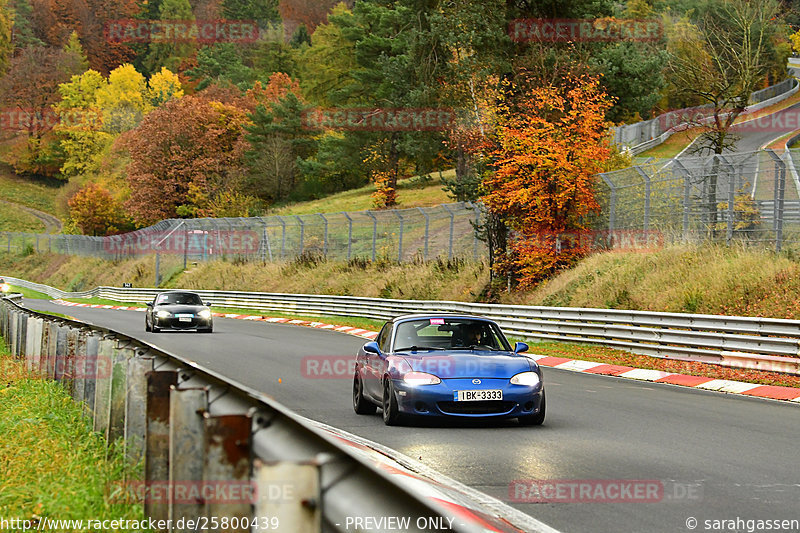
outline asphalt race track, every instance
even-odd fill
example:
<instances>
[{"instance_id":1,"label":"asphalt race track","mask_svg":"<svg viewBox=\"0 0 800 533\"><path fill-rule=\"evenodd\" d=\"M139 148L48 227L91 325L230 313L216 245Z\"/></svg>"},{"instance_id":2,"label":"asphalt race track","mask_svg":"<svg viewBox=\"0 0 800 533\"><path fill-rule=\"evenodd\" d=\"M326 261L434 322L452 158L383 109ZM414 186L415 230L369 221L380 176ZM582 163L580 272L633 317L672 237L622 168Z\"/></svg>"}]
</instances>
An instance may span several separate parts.
<instances>
[{"instance_id":1,"label":"asphalt race track","mask_svg":"<svg viewBox=\"0 0 800 533\"><path fill-rule=\"evenodd\" d=\"M495 497L563 532L688 532L692 517L699 521L694 531L724 530L705 520L800 520L800 405L559 370L544 369L548 403L547 419L543 427L519 427L515 420L491 425L427 424L409 427L385 427L379 416L358 416L352 411L350 378L312 379L300 365L304 356L352 356L364 340L336 332L286 325L217 318L213 335L188 332L145 333L143 312L66 307L40 300L25 299L25 307L64 314L131 335L188 358L268 394L299 413L398 450L455 479ZM510 501L509 487L513 480L660 480L665 488L652 503L527 503Z\"/></svg>"}]
</instances>

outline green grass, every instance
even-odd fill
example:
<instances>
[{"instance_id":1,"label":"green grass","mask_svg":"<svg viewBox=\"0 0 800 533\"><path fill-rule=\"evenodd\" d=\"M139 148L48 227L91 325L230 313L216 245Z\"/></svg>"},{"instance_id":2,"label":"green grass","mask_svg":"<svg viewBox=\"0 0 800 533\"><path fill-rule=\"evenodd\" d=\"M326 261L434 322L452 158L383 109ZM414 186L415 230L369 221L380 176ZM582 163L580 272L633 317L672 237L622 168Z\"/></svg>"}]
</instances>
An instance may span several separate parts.
<instances>
[{"instance_id":1,"label":"green grass","mask_svg":"<svg viewBox=\"0 0 800 533\"><path fill-rule=\"evenodd\" d=\"M18 176L14 175L6 165L0 165L0 199L2 199L34 208L51 214L56 215L55 197L59 187L48 185Z\"/></svg>"},{"instance_id":2,"label":"green grass","mask_svg":"<svg viewBox=\"0 0 800 533\"><path fill-rule=\"evenodd\" d=\"M23 296L23 298L40 299L45 299L49 300L51 298L49 296L43 293L30 289L28 289L12 285L10 285L10 292L17 293L21 293Z\"/></svg>"},{"instance_id":3,"label":"green grass","mask_svg":"<svg viewBox=\"0 0 800 533\"><path fill-rule=\"evenodd\" d=\"M0 478L2 482L0 493L0 517L27 519L42 517L57 519L116 519L141 520L143 516L141 505L115 502L108 499L109 490L117 483L138 477L140 468L128 466L119 440L108 447L101 434L92 431L90 420L82 415L83 407L73 402L68 394L58 383L30 376L21 363L10 356L4 346L0 345L0 381L4 384L0 391Z\"/></svg>"},{"instance_id":4,"label":"green grass","mask_svg":"<svg viewBox=\"0 0 800 533\"><path fill-rule=\"evenodd\" d=\"M268 215L294 215L358 211L374 209L372 195L375 191L373 184L367 186L334 194L321 199L280 206L270 211ZM437 173L429 176L427 180L414 178L398 181L398 208L427 207L453 201L442 188L441 181ZM452 178L455 174L454 169L442 173L444 177Z\"/></svg>"},{"instance_id":5,"label":"green grass","mask_svg":"<svg viewBox=\"0 0 800 533\"><path fill-rule=\"evenodd\" d=\"M0 203L0 231L36 233L43 233L45 230L45 226L38 218L27 212L17 209L10 205L5 203Z\"/></svg>"}]
</instances>

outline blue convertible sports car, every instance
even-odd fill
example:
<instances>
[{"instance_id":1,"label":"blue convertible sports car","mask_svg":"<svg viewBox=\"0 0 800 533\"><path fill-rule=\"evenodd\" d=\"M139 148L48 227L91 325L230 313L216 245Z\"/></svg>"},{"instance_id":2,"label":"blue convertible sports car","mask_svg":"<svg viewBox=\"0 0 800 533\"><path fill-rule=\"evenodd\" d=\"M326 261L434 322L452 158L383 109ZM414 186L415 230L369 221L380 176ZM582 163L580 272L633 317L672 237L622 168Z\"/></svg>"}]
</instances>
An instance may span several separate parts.
<instances>
[{"instance_id":1,"label":"blue convertible sports car","mask_svg":"<svg viewBox=\"0 0 800 533\"><path fill-rule=\"evenodd\" d=\"M387 322L374 342L368 342L358 351L353 386L353 405L357 414L373 414L380 406L386 425L396 425L404 415L476 418L517 418L522 425L541 425L545 417L545 395L540 367L532 360L520 354L529 348L525 343L519 342L512 349L497 324L483 317L464 315L437 314L433 315L404 315Z\"/></svg>"}]
</instances>

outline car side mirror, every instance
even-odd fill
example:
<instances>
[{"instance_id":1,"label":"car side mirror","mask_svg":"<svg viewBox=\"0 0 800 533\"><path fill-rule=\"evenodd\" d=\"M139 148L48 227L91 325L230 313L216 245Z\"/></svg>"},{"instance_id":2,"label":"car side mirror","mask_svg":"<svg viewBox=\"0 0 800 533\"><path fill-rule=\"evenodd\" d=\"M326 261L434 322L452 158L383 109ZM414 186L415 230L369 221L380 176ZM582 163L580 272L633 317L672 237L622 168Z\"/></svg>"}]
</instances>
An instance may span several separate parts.
<instances>
[{"instance_id":1,"label":"car side mirror","mask_svg":"<svg viewBox=\"0 0 800 533\"><path fill-rule=\"evenodd\" d=\"M515 343L514 352L516 353L520 353L528 351L529 347L527 343L521 342L517 342Z\"/></svg>"},{"instance_id":2,"label":"car side mirror","mask_svg":"<svg viewBox=\"0 0 800 533\"><path fill-rule=\"evenodd\" d=\"M364 344L363 348L365 352L376 354L380 354L380 350L378 345L377 342L371 341Z\"/></svg>"},{"instance_id":3,"label":"car side mirror","mask_svg":"<svg viewBox=\"0 0 800 533\"><path fill-rule=\"evenodd\" d=\"M207 307L211 307L211 303L209 302L203 302L203 305Z\"/></svg>"},{"instance_id":4,"label":"car side mirror","mask_svg":"<svg viewBox=\"0 0 800 533\"><path fill-rule=\"evenodd\" d=\"M151 302L147 302L146 305L148 307L153 307L153 303Z\"/></svg>"}]
</instances>

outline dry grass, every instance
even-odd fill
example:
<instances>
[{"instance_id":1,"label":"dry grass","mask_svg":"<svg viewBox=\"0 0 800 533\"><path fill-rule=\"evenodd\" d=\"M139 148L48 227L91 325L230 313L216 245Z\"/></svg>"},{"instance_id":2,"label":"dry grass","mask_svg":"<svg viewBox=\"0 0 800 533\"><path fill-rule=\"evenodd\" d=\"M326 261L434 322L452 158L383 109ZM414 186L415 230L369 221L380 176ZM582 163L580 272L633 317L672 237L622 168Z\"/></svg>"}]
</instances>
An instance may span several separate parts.
<instances>
[{"instance_id":1,"label":"dry grass","mask_svg":"<svg viewBox=\"0 0 800 533\"><path fill-rule=\"evenodd\" d=\"M650 253L607 253L591 256L574 268L559 275L529 293L516 295L508 300L518 303L561 306L633 309L657 311L800 318L800 264L789 255L737 246L674 246Z\"/></svg>"}]
</instances>

